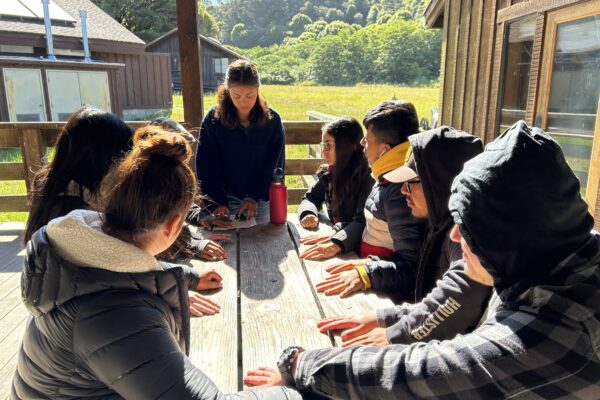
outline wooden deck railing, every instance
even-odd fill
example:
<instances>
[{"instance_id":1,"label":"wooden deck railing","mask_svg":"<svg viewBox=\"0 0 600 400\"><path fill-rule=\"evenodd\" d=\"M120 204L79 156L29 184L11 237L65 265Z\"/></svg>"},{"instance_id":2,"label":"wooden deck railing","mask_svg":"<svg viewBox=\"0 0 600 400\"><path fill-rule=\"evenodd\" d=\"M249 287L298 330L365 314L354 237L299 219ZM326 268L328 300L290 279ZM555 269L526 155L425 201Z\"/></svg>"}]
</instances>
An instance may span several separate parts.
<instances>
[{"instance_id":1,"label":"wooden deck railing","mask_svg":"<svg viewBox=\"0 0 600 400\"><path fill-rule=\"evenodd\" d=\"M0 181L15 180L25 180L28 192L29 193L33 176L45 162L46 149L53 146L57 135L63 127L63 123L12 123L0 122L0 148L19 148L23 157L23 162L0 162ZM308 145L320 143L322 122L316 121L286 121L284 125L286 133L286 145L293 145L304 144ZM307 153L307 158L295 159L286 159L286 175L290 176L299 175L313 175L321 163L322 159L309 158ZM27 195L5 194L0 196L0 212L27 211ZM299 204L301 197L308 188L288 188L288 203L292 205ZM127 122L134 128L142 126L147 122Z\"/></svg>"}]
</instances>

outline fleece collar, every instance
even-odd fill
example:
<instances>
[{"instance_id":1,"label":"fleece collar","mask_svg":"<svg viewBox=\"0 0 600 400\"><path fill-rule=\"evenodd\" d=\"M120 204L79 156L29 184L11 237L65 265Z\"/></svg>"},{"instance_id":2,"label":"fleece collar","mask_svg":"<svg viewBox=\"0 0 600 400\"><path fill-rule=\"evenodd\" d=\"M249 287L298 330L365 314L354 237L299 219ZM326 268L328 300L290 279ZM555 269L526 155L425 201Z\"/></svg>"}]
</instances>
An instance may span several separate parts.
<instances>
[{"instance_id":1,"label":"fleece collar","mask_svg":"<svg viewBox=\"0 0 600 400\"><path fill-rule=\"evenodd\" d=\"M106 234L102 230L103 221L101 214L95 211L81 210L75 210L63 217L52 220L48 225L46 231L50 243L59 255L66 260L81 267L87 267L98 268L114 272L137 273L162 270L161 266L155 257L132 244L128 243Z\"/></svg>"},{"instance_id":2,"label":"fleece collar","mask_svg":"<svg viewBox=\"0 0 600 400\"><path fill-rule=\"evenodd\" d=\"M392 148L374 162L371 167L373 178L377 180L386 173L402 166L403 166L406 160L408 151L410 148L410 141L406 141Z\"/></svg>"}]
</instances>

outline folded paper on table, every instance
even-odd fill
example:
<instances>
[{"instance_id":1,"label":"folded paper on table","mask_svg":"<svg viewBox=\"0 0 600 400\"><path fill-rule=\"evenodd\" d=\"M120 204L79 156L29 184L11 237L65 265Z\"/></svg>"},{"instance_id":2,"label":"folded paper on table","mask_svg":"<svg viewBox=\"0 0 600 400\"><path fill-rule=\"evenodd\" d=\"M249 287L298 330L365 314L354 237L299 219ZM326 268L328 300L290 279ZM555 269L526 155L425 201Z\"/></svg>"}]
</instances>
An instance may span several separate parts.
<instances>
[{"instance_id":1,"label":"folded paper on table","mask_svg":"<svg viewBox=\"0 0 600 400\"><path fill-rule=\"evenodd\" d=\"M236 229L244 229L253 227L257 225L256 218L252 218L247 220L232 220L232 225L230 228L218 227L217 226L213 227L213 231L218 231Z\"/></svg>"}]
</instances>

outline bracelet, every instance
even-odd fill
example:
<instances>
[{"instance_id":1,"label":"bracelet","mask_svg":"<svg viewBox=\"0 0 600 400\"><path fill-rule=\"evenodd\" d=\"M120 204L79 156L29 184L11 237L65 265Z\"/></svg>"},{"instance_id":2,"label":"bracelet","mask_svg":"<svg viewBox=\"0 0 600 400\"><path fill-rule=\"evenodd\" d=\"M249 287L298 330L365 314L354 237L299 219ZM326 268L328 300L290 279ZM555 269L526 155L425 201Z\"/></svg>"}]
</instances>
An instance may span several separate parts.
<instances>
[{"instance_id":1,"label":"bracelet","mask_svg":"<svg viewBox=\"0 0 600 400\"><path fill-rule=\"evenodd\" d=\"M292 374L292 368L294 360L297 355L305 350L300 346L288 346L282 353L277 363L278 368L283 380L287 386L294 387L296 384L295 379Z\"/></svg>"}]
</instances>

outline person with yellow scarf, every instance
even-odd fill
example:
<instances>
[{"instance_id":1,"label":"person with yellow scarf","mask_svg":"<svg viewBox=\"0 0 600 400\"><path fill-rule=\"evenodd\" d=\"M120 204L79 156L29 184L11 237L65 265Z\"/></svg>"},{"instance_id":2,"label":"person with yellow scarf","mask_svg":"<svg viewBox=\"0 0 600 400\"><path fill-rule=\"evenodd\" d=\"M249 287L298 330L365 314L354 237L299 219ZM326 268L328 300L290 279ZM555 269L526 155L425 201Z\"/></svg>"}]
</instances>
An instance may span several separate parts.
<instances>
[{"instance_id":1,"label":"person with yellow scarf","mask_svg":"<svg viewBox=\"0 0 600 400\"><path fill-rule=\"evenodd\" d=\"M418 132L418 117L413 104L407 101L385 101L369 110L363 122L367 132L361 143L376 182L366 202L364 211L365 227L360 229L345 229L336 233L327 241L313 245L300 254L303 259L319 259L328 258L340 253L355 250L360 253L362 259L327 268L333 275L317 286L317 290L329 294L341 293L342 298L357 288L364 289L373 288L380 291L392 293L400 299L412 299L415 287L417 262L424 231L424 224L413 217L404 197L401 193L402 184L390 182L384 179L383 175L403 165L407 157L410 147L407 137Z\"/></svg>"}]
</instances>

